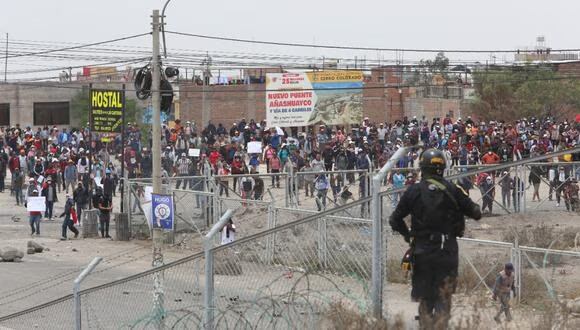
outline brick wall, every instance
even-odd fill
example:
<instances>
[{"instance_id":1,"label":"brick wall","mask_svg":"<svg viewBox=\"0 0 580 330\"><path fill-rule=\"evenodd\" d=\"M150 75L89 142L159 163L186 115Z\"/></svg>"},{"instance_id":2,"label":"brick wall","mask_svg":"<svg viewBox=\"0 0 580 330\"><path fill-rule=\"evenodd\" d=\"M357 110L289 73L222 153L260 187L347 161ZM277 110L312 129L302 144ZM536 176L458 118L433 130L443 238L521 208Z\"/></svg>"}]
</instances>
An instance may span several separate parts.
<instances>
[{"instance_id":1,"label":"brick wall","mask_svg":"<svg viewBox=\"0 0 580 330\"><path fill-rule=\"evenodd\" d=\"M219 86L198 86L194 84L180 84L180 119L184 121L189 120L204 125L210 120L215 124L222 123L227 127L243 118L248 120L253 119L260 121L265 119L265 84ZM443 117L451 111L454 117L461 115L465 117L466 109L461 100L453 99L421 98L415 97L415 90L411 88L402 88L400 94L398 88L392 87L386 88L386 84L375 82L367 82L363 91L363 115L375 122L393 122L398 119L402 119L405 115L410 118L415 114L419 119L423 114L428 118Z\"/></svg>"}]
</instances>

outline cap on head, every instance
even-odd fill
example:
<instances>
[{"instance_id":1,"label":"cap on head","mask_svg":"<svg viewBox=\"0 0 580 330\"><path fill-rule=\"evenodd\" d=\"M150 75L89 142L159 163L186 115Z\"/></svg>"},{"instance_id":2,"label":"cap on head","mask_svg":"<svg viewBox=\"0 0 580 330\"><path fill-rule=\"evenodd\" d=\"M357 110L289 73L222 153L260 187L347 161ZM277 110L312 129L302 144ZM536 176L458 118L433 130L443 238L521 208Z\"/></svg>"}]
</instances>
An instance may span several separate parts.
<instances>
[{"instance_id":1,"label":"cap on head","mask_svg":"<svg viewBox=\"0 0 580 330\"><path fill-rule=\"evenodd\" d=\"M505 269L508 270L509 270L513 271L514 269L514 267L512 263L510 262L509 262L505 264Z\"/></svg>"}]
</instances>

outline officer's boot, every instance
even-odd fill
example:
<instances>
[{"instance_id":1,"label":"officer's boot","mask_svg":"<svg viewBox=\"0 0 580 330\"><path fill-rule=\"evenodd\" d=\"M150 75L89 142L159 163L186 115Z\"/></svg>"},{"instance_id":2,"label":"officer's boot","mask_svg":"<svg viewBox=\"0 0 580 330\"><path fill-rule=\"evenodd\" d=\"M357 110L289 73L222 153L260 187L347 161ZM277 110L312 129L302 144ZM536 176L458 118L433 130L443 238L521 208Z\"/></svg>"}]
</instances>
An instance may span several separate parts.
<instances>
[{"instance_id":1,"label":"officer's boot","mask_svg":"<svg viewBox=\"0 0 580 330\"><path fill-rule=\"evenodd\" d=\"M419 322L419 329L424 330L430 330L434 329L433 326L433 316L434 302L425 299L421 299L419 305L419 314L418 318Z\"/></svg>"}]
</instances>

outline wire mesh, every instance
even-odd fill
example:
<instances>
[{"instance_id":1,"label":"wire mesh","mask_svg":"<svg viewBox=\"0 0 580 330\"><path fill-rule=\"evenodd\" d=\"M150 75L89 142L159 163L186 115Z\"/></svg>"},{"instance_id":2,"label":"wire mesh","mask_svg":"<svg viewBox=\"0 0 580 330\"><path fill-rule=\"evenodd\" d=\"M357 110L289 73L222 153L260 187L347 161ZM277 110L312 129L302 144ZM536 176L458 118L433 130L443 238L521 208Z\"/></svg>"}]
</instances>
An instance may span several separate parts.
<instances>
[{"instance_id":1,"label":"wire mesh","mask_svg":"<svg viewBox=\"0 0 580 330\"><path fill-rule=\"evenodd\" d=\"M359 308L362 312L366 311L368 304L368 284L370 277L370 257L371 245L367 237L370 225L369 221L347 221L327 215L321 217L315 217L305 222L290 223L267 231L250 238L213 249L216 311L215 321L218 328L242 324L257 328L313 328L319 320L321 311L330 303L342 301Z\"/></svg>"},{"instance_id":2,"label":"wire mesh","mask_svg":"<svg viewBox=\"0 0 580 330\"><path fill-rule=\"evenodd\" d=\"M67 296L43 305L38 306L32 310L27 310L24 314L12 316L11 318L5 319L0 318L0 328L4 328L17 330L21 329L25 330L30 329L73 329L75 326L75 322L73 310L74 303L72 295Z\"/></svg>"},{"instance_id":3,"label":"wire mesh","mask_svg":"<svg viewBox=\"0 0 580 330\"><path fill-rule=\"evenodd\" d=\"M205 266L203 256L198 256L170 267L166 267L161 270L154 270L127 280L101 288L81 292L83 327L101 329L143 329L176 328L186 329L202 327L202 315L203 311L202 296ZM154 301L154 282L159 279L162 284L162 301L161 308L156 308Z\"/></svg>"}]
</instances>

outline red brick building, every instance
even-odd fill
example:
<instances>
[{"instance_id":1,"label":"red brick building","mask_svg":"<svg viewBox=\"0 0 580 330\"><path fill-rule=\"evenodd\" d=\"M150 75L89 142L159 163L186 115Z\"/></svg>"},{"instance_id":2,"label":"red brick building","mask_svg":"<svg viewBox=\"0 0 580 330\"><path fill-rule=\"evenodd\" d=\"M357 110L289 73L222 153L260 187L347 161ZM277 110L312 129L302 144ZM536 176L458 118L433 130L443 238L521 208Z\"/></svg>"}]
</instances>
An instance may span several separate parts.
<instances>
[{"instance_id":1,"label":"red brick building","mask_svg":"<svg viewBox=\"0 0 580 330\"><path fill-rule=\"evenodd\" d=\"M386 66L371 70L371 75L365 79L363 94L363 115L376 122L393 122L406 116L410 117L415 116L419 118L424 115L428 118L443 117L448 114L455 116L463 115L461 107L465 107L465 102L458 98L428 97L417 96L417 89L403 86L405 66ZM180 88L180 119L193 121L206 125L210 120L215 124L222 123L227 127L243 118L259 121L265 119L265 83L258 83L239 85L225 85L201 86L191 83L181 83ZM252 69L255 77L270 72L265 69ZM258 78L251 81L260 81Z\"/></svg>"}]
</instances>

